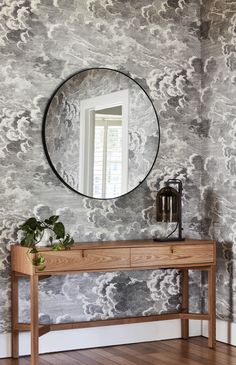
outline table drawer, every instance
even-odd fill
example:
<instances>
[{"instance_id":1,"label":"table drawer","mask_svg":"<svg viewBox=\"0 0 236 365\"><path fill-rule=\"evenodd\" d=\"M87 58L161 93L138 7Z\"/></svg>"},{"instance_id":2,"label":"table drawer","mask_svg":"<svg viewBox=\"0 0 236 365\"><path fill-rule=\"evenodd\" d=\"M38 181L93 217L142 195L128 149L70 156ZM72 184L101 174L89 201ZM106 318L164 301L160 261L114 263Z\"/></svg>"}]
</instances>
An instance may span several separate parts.
<instances>
[{"instance_id":1,"label":"table drawer","mask_svg":"<svg viewBox=\"0 0 236 365\"><path fill-rule=\"evenodd\" d=\"M189 265L200 264L213 263L215 259L214 250L214 244L200 245L171 245L165 245L159 247L139 248L131 248L131 267L147 267L151 266L172 267L177 267L183 265Z\"/></svg>"},{"instance_id":2,"label":"table drawer","mask_svg":"<svg viewBox=\"0 0 236 365\"><path fill-rule=\"evenodd\" d=\"M46 266L43 272L53 272L80 271L93 270L112 269L116 269L129 267L130 263L130 252L129 248L120 248L115 249L94 249L58 251L59 252L51 251L45 251L41 252L44 256L46 260ZM36 272L38 271L36 267Z\"/></svg>"}]
</instances>

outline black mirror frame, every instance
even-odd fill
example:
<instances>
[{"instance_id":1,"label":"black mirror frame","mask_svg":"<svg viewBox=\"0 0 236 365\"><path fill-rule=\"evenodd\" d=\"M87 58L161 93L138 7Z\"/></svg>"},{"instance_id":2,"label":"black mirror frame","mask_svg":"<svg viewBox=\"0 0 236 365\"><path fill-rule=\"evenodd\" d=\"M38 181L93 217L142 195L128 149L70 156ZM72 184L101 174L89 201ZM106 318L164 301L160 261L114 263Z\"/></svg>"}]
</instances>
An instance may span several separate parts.
<instances>
[{"instance_id":1,"label":"black mirror frame","mask_svg":"<svg viewBox=\"0 0 236 365\"><path fill-rule=\"evenodd\" d=\"M52 170L59 180L68 188L72 191L86 198L100 200L109 200L118 199L127 195L132 192L140 186L146 179L150 173L157 159L160 143L160 130L159 119L153 102L150 97L141 85L135 80L127 74L121 71L115 69L104 67L91 67L93 68L88 68L80 70L80 71L73 74L60 84L53 93L48 102L46 106L43 118L42 129L42 140L44 152L48 162ZM126 193L116 197L108 198L99 198L86 195L78 191L72 187L66 182L63 179L59 174L56 169L52 162L47 149L45 132L46 128L46 121L49 108L54 97L62 86L72 78L77 75L83 72L87 71L96 70L100 70L98 69L114 71L119 73L127 77L137 84L142 90L145 94L149 100L153 108L156 117L158 134L159 134L159 138L157 147L157 151L153 162L148 172L145 176L143 180L141 180L137 186Z\"/></svg>"}]
</instances>

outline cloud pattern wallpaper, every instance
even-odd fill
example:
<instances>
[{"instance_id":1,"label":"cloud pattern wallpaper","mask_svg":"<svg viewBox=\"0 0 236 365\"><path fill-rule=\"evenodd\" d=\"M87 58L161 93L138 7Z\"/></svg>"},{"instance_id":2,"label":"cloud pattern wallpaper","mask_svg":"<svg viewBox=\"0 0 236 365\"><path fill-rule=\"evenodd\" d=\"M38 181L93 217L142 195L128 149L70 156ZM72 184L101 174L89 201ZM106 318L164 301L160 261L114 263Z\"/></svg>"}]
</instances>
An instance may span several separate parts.
<instances>
[{"instance_id":1,"label":"cloud pattern wallpaper","mask_svg":"<svg viewBox=\"0 0 236 365\"><path fill-rule=\"evenodd\" d=\"M203 202L202 212L203 230L203 235L216 239L217 243L217 313L219 318L236 322L236 275L235 271L236 253L236 105L235 101L236 89L236 3L232 1L205 1L202 10L202 90L201 94L202 110L202 121L204 133L202 147L202 157L201 198Z\"/></svg>"},{"instance_id":2,"label":"cloud pattern wallpaper","mask_svg":"<svg viewBox=\"0 0 236 365\"><path fill-rule=\"evenodd\" d=\"M233 319L232 294L235 232L233 197L235 193L235 109L233 102L235 83L235 4L227 2L204 1L204 7L199 0L145 0L139 1L71 0L4 0L0 7L0 58L1 66L0 119L1 226L0 253L0 332L10 332L10 245L18 240L17 227L28 217L34 215L40 219L57 213L77 242L83 241L139 239L165 235L169 228L155 222L155 200L156 192L168 178L181 178L184 187L183 206L183 220L186 237L201 238L211 237L218 239L217 305L218 317ZM96 200L83 197L72 192L59 181L50 168L44 154L41 136L42 122L47 103L57 86L77 71L91 67L106 67L120 70L135 79L151 97L158 114L161 131L161 142L157 160L149 176L139 187L129 194L113 200ZM181 304L179 288L180 276L176 270L145 270L138 271L107 273L94 273L53 277L40 282L40 321L56 323L154 314L178 310ZM201 284L201 275L197 274L190 277L191 295L191 309L197 311L204 310L203 296L208 288ZM29 286L27 280L21 280L20 285L20 320L29 322Z\"/></svg>"}]
</instances>

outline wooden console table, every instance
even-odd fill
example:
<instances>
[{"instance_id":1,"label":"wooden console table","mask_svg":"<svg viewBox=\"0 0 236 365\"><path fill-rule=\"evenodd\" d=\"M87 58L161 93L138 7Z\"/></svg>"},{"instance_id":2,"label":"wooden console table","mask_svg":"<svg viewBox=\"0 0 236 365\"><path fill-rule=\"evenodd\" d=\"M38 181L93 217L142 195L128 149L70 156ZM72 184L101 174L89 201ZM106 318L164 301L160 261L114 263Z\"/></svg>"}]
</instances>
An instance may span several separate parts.
<instances>
[{"instance_id":1,"label":"wooden console table","mask_svg":"<svg viewBox=\"0 0 236 365\"><path fill-rule=\"evenodd\" d=\"M110 325L174 319L181 319L182 339L187 339L189 335L189 319L208 320L209 326L208 344L210 348L215 348L215 327L216 323L215 302L215 284L216 246L214 241L192 240L157 243L151 240L133 240L133 241L99 242L92 242L77 244L70 250L56 252L46 247L39 248L46 259L46 266L43 272L33 266L27 257L27 248L16 245L12 246L11 254L12 266L12 358L19 358L19 331L31 331L31 365L38 365L38 347L39 337L52 330L58 330ZM85 322L40 325L38 319L38 280L53 275L58 275L78 272L131 270L150 269L168 269L166 268L181 269L182 307L180 312L149 316L117 319L102 320ZM188 270L196 270L204 270L208 271L208 314L189 313ZM31 324L19 323L18 318L18 277L27 275L30 279L30 289L31 297L30 304Z\"/></svg>"}]
</instances>

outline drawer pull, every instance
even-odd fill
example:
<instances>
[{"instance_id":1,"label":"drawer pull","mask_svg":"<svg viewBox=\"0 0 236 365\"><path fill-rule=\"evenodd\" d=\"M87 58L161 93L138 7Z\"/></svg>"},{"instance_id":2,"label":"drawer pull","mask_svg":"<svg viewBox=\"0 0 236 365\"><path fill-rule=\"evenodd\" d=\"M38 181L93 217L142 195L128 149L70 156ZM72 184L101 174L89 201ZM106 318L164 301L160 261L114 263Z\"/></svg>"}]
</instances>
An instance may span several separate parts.
<instances>
[{"instance_id":1,"label":"drawer pull","mask_svg":"<svg viewBox=\"0 0 236 365\"><path fill-rule=\"evenodd\" d=\"M82 250L82 258L86 257L85 256L84 250Z\"/></svg>"},{"instance_id":2,"label":"drawer pull","mask_svg":"<svg viewBox=\"0 0 236 365\"><path fill-rule=\"evenodd\" d=\"M170 249L172 255L174 252L174 248L172 247Z\"/></svg>"}]
</instances>

